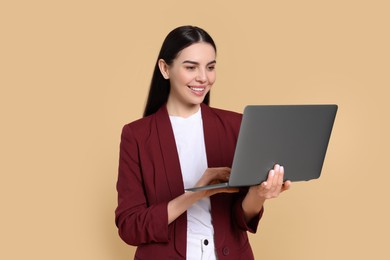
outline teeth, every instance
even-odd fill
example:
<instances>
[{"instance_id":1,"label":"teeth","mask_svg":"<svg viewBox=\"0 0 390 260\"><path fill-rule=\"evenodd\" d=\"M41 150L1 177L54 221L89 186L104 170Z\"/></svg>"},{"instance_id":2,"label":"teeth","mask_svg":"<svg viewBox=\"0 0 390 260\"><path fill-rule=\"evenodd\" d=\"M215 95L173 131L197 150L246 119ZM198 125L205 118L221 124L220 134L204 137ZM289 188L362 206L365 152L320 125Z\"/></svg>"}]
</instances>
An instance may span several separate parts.
<instances>
[{"instance_id":1,"label":"teeth","mask_svg":"<svg viewBox=\"0 0 390 260\"><path fill-rule=\"evenodd\" d=\"M204 90L204 88L202 88L190 87L192 90L197 91L199 92Z\"/></svg>"}]
</instances>

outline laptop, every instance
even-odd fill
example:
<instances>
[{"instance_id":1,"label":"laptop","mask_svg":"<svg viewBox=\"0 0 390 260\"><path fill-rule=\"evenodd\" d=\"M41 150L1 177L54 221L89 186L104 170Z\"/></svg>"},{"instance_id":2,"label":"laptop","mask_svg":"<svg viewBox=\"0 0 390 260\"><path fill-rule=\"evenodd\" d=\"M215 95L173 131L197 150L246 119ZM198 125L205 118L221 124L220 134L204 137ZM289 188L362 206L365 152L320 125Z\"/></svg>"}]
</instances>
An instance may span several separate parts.
<instances>
[{"instance_id":1,"label":"laptop","mask_svg":"<svg viewBox=\"0 0 390 260\"><path fill-rule=\"evenodd\" d=\"M321 173L338 106L331 103L331 105L253 105L245 107L233 160L230 177L228 182L186 189L186 191L194 191L218 188L251 186L259 184L267 179L269 171L277 164L284 166L284 180L297 181L306 181L319 178Z\"/></svg>"}]
</instances>

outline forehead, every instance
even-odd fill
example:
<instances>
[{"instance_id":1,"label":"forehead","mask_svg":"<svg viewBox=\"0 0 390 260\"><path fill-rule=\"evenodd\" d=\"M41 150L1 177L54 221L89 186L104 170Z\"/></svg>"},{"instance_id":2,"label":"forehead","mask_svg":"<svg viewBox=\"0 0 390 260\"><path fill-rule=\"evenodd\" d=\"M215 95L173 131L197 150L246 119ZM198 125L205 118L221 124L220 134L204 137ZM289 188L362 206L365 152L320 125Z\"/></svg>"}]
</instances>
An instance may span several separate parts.
<instances>
[{"instance_id":1,"label":"forehead","mask_svg":"<svg viewBox=\"0 0 390 260\"><path fill-rule=\"evenodd\" d=\"M175 60L182 61L188 60L200 62L204 61L205 62L209 62L215 60L216 56L215 50L214 49L212 45L208 43L200 42L201 43L196 43L189 46L185 48L180 52L179 53Z\"/></svg>"}]
</instances>

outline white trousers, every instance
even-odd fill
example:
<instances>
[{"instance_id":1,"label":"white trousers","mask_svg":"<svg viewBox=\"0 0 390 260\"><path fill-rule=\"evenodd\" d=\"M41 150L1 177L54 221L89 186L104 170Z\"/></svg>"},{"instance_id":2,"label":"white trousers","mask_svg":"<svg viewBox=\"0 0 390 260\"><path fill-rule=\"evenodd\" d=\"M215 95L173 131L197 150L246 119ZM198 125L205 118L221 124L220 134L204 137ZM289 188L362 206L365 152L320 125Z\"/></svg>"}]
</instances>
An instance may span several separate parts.
<instances>
[{"instance_id":1,"label":"white trousers","mask_svg":"<svg viewBox=\"0 0 390 260\"><path fill-rule=\"evenodd\" d=\"M192 235L187 237L187 260L215 260L217 259L215 251L214 241L213 237L197 235Z\"/></svg>"}]
</instances>

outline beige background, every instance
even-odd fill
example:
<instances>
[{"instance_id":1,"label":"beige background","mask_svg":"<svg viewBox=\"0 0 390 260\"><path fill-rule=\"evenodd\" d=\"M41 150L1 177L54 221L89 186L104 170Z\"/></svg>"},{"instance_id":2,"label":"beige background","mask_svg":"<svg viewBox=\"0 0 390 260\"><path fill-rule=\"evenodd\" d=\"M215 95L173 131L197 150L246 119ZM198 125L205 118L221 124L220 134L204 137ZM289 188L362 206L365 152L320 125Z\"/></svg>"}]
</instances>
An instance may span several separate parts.
<instances>
[{"instance_id":1,"label":"beige background","mask_svg":"<svg viewBox=\"0 0 390 260\"><path fill-rule=\"evenodd\" d=\"M135 249L120 241L114 222L119 137L122 125L141 116L154 63L164 37L174 27L185 24L199 25L209 31L218 45L218 79L212 91L212 105L241 112L245 104L287 104L338 103L339 110L321 178L315 181L295 184L290 192L268 203L258 234L249 236L257 259L389 259L390 213L388 199L390 175L388 170L389 128L390 15L389 1L330 0L326 1L295 0L265 1L107 1L39 1L1 1L0 6L0 121L1 125L0 146L0 199L1 211L0 234L0 259L131 259Z\"/></svg>"}]
</instances>

